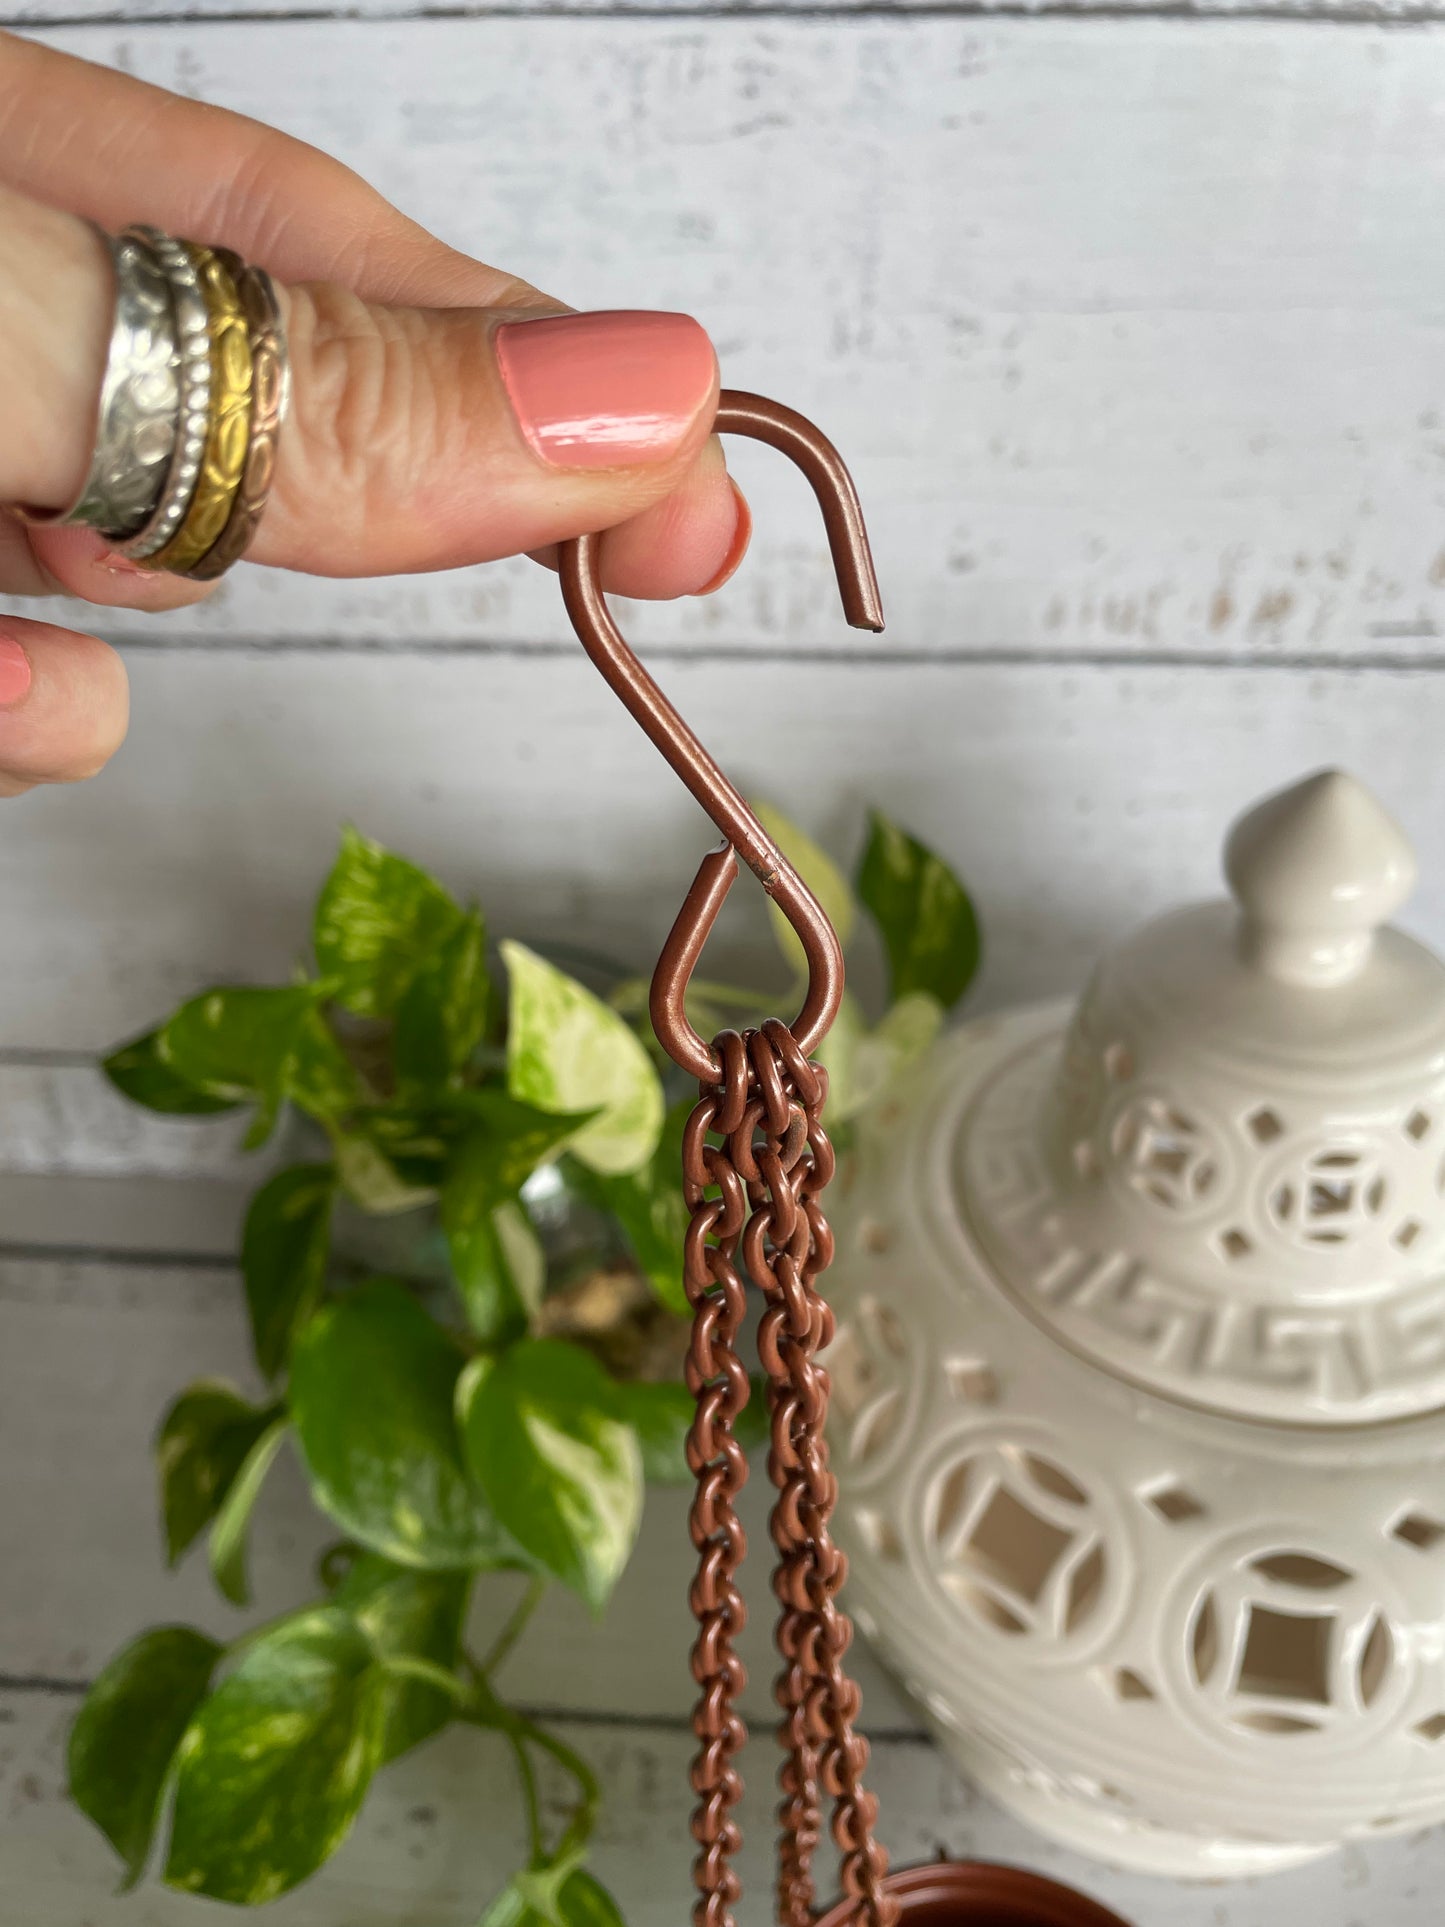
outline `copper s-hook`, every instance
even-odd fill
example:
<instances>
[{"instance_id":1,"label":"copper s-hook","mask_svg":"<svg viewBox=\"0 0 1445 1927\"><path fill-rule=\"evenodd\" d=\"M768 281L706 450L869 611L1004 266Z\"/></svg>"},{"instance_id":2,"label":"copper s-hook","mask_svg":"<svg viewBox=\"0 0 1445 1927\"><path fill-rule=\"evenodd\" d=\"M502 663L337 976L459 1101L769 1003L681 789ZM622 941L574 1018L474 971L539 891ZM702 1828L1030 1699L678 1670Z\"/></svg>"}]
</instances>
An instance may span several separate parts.
<instances>
[{"instance_id":1,"label":"copper s-hook","mask_svg":"<svg viewBox=\"0 0 1445 1927\"><path fill-rule=\"evenodd\" d=\"M725 844L705 857L662 952L652 983L650 1006L654 1029L668 1054L689 1074L716 1083L721 1069L716 1053L688 1021L684 1008L687 986L742 858L781 909L802 943L808 966L808 987L793 1033L804 1056L813 1054L834 1020L842 997L844 973L841 947L825 912L727 776L648 673L621 634L603 597L598 574L599 537L588 535L561 546L560 567L564 601L583 646L609 684L725 837ZM805 473L821 507L848 624L876 632L884 628L881 604L862 513L850 475L833 445L809 420L782 404L746 392L723 391L714 424L718 432L741 434L766 442L788 456Z\"/></svg>"}]
</instances>

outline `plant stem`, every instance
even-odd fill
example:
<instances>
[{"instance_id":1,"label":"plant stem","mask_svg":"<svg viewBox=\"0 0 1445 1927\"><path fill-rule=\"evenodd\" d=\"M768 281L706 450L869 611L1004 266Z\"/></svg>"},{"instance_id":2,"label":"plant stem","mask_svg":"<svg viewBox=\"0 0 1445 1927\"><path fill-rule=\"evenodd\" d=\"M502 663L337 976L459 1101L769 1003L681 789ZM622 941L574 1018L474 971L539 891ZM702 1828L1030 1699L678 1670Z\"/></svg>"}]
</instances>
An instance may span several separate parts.
<instances>
[{"instance_id":1,"label":"plant stem","mask_svg":"<svg viewBox=\"0 0 1445 1927\"><path fill-rule=\"evenodd\" d=\"M530 1860L534 1867L544 1864L546 1857L541 1822L536 1776L525 1741L519 1736L509 1735L508 1740L515 1758L522 1787L528 1827Z\"/></svg>"},{"instance_id":2,"label":"plant stem","mask_svg":"<svg viewBox=\"0 0 1445 1927\"><path fill-rule=\"evenodd\" d=\"M553 1862L581 1849L591 1835L602 1793L596 1776L583 1758L560 1739L498 1699L486 1675L470 1655L462 1655L475 1684L459 1716L483 1728L501 1732L512 1747L521 1772L535 1856L540 1855L542 1862ZM534 1774L525 1750L533 1745L557 1762L575 1782L580 1796L559 1842L548 1855L542 1840Z\"/></svg>"},{"instance_id":3,"label":"plant stem","mask_svg":"<svg viewBox=\"0 0 1445 1927\"><path fill-rule=\"evenodd\" d=\"M531 1721L526 1721L527 1734L531 1741L558 1762L576 1781L581 1796L564 1833L555 1850L555 1857L561 1858L573 1851L580 1851L592 1834L601 1802L601 1787L595 1775L584 1759L564 1742Z\"/></svg>"},{"instance_id":4,"label":"plant stem","mask_svg":"<svg viewBox=\"0 0 1445 1927\"><path fill-rule=\"evenodd\" d=\"M504 1624L492 1645L478 1665L480 1672L489 1678L507 1657L534 1613L546 1589L547 1581L539 1576L531 1580L526 1591Z\"/></svg>"},{"instance_id":5,"label":"plant stem","mask_svg":"<svg viewBox=\"0 0 1445 1927\"><path fill-rule=\"evenodd\" d=\"M418 1656L398 1654L381 1659L382 1670L388 1674L412 1679L446 1693L464 1712L475 1704L475 1691L444 1667Z\"/></svg>"}]
</instances>

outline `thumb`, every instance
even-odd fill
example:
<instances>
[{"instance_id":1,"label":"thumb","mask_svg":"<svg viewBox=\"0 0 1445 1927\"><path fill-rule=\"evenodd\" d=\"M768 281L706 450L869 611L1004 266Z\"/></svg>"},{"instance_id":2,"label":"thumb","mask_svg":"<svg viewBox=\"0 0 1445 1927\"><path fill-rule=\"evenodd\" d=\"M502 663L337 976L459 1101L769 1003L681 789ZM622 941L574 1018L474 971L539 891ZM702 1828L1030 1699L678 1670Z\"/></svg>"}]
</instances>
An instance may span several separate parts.
<instances>
[{"instance_id":1,"label":"thumb","mask_svg":"<svg viewBox=\"0 0 1445 1927\"><path fill-rule=\"evenodd\" d=\"M688 316L653 312L572 313L515 283L515 308L408 308L370 303L335 283L281 288L291 363L291 407L281 434L270 501L250 554L257 562L324 575L364 575L446 569L536 550L578 534L629 524L632 548L654 531L682 547L692 579L651 588L668 594L701 585L722 566L737 535L741 511L709 433L718 393L717 361L705 331ZM0 500L54 508L70 498L85 468L112 291L105 253L80 221L0 188L0 235L12 244L0 305L0 392L7 394L10 434L0 439ZM69 579L85 546L68 540L77 532L36 529L30 539L54 580L93 597L93 587ZM648 565L633 553L623 588L648 594ZM681 512L645 513L676 492Z\"/></svg>"},{"instance_id":2,"label":"thumb","mask_svg":"<svg viewBox=\"0 0 1445 1927\"><path fill-rule=\"evenodd\" d=\"M520 553L633 519L685 483L706 445L718 395L717 357L703 328L686 315L650 312L562 313L523 309L410 309L372 305L332 283L298 287L285 296L292 371L292 412L282 437L272 500L252 554L256 560L321 574L361 575L448 568ZM716 568L736 528L737 510L720 463L703 464L707 487L689 490L690 511L715 522Z\"/></svg>"}]
</instances>

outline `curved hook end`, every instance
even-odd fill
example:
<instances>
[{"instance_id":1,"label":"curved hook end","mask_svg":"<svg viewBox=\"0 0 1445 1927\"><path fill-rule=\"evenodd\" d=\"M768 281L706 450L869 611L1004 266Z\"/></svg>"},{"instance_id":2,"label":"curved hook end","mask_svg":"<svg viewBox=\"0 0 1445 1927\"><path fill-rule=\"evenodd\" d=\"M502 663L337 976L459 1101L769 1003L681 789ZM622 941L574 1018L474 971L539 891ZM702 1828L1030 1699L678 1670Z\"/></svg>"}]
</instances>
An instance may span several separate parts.
<instances>
[{"instance_id":1,"label":"curved hook end","mask_svg":"<svg viewBox=\"0 0 1445 1927\"><path fill-rule=\"evenodd\" d=\"M832 443L809 419L783 404L745 391L723 390L714 424L717 431L739 433L772 445L791 459L807 477L821 508L846 620L852 627L879 633L885 628L882 603L861 506L850 474Z\"/></svg>"},{"instance_id":2,"label":"curved hook end","mask_svg":"<svg viewBox=\"0 0 1445 1927\"><path fill-rule=\"evenodd\" d=\"M654 1031L663 1047L681 1069L705 1082L716 1080L721 1068L712 1046L697 1033L686 1014L686 992L696 964L737 873L737 853L727 840L704 857L692 886L665 943L651 983L649 1006Z\"/></svg>"}]
</instances>

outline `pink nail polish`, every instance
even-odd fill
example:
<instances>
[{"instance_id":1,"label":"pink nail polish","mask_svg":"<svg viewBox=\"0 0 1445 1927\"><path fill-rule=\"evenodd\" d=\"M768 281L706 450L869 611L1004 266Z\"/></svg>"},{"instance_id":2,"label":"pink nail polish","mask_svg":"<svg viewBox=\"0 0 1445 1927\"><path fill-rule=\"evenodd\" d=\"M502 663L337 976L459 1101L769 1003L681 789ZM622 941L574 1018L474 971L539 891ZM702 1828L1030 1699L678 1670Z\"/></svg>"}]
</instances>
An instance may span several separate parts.
<instances>
[{"instance_id":1,"label":"pink nail polish","mask_svg":"<svg viewBox=\"0 0 1445 1927\"><path fill-rule=\"evenodd\" d=\"M551 317L502 325L495 336L500 372L518 423L535 453L548 464L577 468L613 467L662 461L671 454L714 390L717 361L708 335L690 316L646 311L617 311Z\"/></svg>"},{"instance_id":2,"label":"pink nail polish","mask_svg":"<svg viewBox=\"0 0 1445 1927\"><path fill-rule=\"evenodd\" d=\"M32 671L28 655L19 642L12 638L0 636L0 707L13 706L24 697L31 685Z\"/></svg>"}]
</instances>

